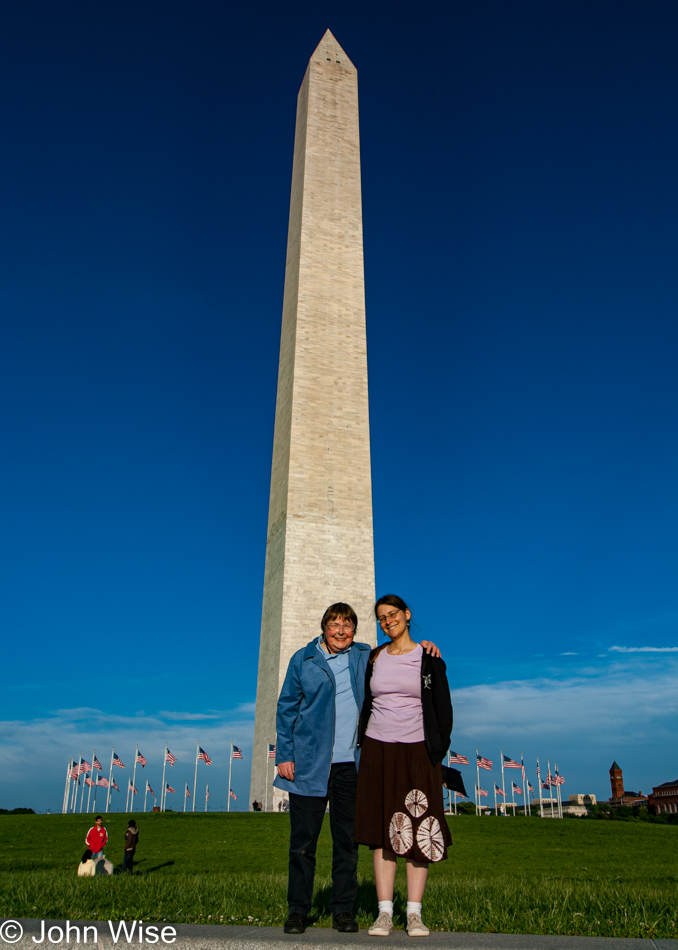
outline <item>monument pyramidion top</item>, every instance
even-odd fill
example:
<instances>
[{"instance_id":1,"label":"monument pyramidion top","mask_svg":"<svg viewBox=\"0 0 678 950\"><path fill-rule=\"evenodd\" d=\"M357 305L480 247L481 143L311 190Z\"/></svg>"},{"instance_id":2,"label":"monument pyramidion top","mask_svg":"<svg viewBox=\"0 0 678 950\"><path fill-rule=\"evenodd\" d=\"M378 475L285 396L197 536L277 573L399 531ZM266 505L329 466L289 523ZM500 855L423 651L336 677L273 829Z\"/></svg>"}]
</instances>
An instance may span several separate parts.
<instances>
[{"instance_id":1,"label":"monument pyramidion top","mask_svg":"<svg viewBox=\"0 0 678 950\"><path fill-rule=\"evenodd\" d=\"M329 63L347 65L354 69L355 67L346 54L332 33L328 28L321 41L311 57L311 62L322 64Z\"/></svg>"}]
</instances>

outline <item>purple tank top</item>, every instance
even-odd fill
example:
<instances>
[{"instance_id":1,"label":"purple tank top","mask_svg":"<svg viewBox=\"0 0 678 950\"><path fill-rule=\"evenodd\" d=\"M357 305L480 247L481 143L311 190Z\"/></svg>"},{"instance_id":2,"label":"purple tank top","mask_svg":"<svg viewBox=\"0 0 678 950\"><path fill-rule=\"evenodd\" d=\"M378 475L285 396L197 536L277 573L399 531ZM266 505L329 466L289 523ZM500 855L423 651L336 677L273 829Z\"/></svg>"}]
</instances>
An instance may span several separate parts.
<instances>
[{"instance_id":1,"label":"purple tank top","mask_svg":"<svg viewBox=\"0 0 678 950\"><path fill-rule=\"evenodd\" d=\"M372 710L365 735L380 741L412 743L424 741L423 714L421 699L421 679L422 647L418 643L414 650L404 655L389 655L386 649L382 650L375 662L370 683L373 700Z\"/></svg>"}]
</instances>

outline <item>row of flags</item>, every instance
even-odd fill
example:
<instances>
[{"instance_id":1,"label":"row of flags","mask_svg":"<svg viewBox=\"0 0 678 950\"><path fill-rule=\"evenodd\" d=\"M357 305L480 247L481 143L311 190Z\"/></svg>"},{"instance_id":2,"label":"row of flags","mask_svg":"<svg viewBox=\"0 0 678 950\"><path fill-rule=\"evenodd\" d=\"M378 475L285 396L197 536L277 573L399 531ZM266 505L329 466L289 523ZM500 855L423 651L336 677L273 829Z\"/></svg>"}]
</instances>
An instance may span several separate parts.
<instances>
[{"instance_id":1,"label":"row of flags","mask_svg":"<svg viewBox=\"0 0 678 950\"><path fill-rule=\"evenodd\" d=\"M521 796L525 802L525 810L531 815L531 805L534 798L534 787L527 777L523 755L518 761L504 754L501 749L500 759L502 778L501 786L494 782L495 812L497 808L497 796L506 800L507 796L504 777L504 769L520 770L522 774L522 787L513 780L510 789L514 816L515 814L515 794ZM545 790L556 789L556 803L559 817L563 817L560 788L565 782L565 777L559 774L557 764L554 765L554 774L551 773L550 760L548 760L546 779L542 781L539 759L537 756L537 773L538 787ZM493 771L493 760L481 755L476 747L477 784L474 789L477 814L481 809L481 799L489 796L489 792L481 787L480 778L480 770ZM470 761L468 756L449 749L448 764L469 765ZM540 795L539 800L541 817L543 817L543 799ZM465 797L455 791L454 803L456 812L456 799ZM554 815L554 801L551 796L551 814Z\"/></svg>"},{"instance_id":2,"label":"row of flags","mask_svg":"<svg viewBox=\"0 0 678 950\"><path fill-rule=\"evenodd\" d=\"M86 811L89 813L92 789L94 789L93 809L96 809L96 797L98 787L106 790L105 812L109 812L112 790L121 791L113 776L113 766L125 769L125 764L113 748L111 754L108 780L103 773L103 767L94 750L91 764L81 754L77 760L71 759L68 764L62 809L62 813L75 813L77 806L78 790L81 786L79 812L83 811L85 786L88 788ZM140 793L136 785L136 770L138 765L145 769L148 761L137 745L134 758L133 773L127 782L125 811L132 811L134 797ZM165 810L166 795L177 792L166 779L166 765L173 767L178 760L166 743L163 758L163 772L161 790L161 810ZM198 762L202 761L208 766L212 766L212 758L197 742L194 781L192 799L187 781L184 790L184 812L186 808L186 800L192 800L192 810L195 810ZM230 810L230 801L238 799L231 787L231 768L233 759L243 759L242 750L231 742L229 761L229 787L228 810ZM144 790L144 813L146 809L146 800L149 792L155 801L157 796L147 779ZM205 811L209 800L209 785L206 786ZM102 773L95 778L92 777L95 771ZM82 784L80 780L84 776Z\"/></svg>"}]
</instances>

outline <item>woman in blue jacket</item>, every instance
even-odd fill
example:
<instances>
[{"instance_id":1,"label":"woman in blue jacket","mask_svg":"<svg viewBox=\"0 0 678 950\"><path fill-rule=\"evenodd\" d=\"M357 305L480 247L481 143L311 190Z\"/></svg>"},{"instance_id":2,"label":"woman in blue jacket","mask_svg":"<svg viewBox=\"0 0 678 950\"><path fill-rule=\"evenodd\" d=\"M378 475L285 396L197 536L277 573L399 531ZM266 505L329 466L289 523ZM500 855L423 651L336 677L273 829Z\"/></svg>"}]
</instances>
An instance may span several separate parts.
<instances>
[{"instance_id":1,"label":"woman in blue jacket","mask_svg":"<svg viewBox=\"0 0 678 950\"><path fill-rule=\"evenodd\" d=\"M333 845L331 907L334 928L342 932L356 932L359 928L352 914L357 890L357 848L354 842L354 821L357 778L357 734L359 713L365 696L365 673L371 646L354 641L358 620L352 606L337 602L326 610L321 622L321 635L294 654L290 661L277 706L276 762L278 774L273 785L290 794L290 836L288 894L289 915L284 927L285 933L304 933L311 907L317 842L328 801ZM422 646L439 654L435 645L422 642Z\"/></svg>"}]
</instances>

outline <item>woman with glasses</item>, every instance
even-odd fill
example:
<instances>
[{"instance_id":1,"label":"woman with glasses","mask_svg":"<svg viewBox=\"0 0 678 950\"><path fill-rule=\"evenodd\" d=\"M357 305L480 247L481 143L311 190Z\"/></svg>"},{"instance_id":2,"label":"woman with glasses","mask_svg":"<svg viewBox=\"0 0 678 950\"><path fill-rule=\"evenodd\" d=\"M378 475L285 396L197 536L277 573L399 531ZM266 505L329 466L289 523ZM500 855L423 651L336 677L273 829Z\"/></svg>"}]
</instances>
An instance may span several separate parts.
<instances>
[{"instance_id":1,"label":"woman with glasses","mask_svg":"<svg viewBox=\"0 0 678 950\"><path fill-rule=\"evenodd\" d=\"M441 763L449 748L452 725L452 709L445 665L441 658L427 655L410 636L411 614L405 602L397 595L387 595L376 602L375 613L379 625L389 641L372 651L367 664L364 701L360 718L358 742L361 749L355 820L355 841L374 848L374 868L379 906L377 918L368 933L386 937L393 929L393 893L397 856L405 857L407 880L407 931L412 936L427 936L429 931L422 922L421 910L429 863L445 860L451 840L443 805Z\"/></svg>"},{"instance_id":2,"label":"woman with glasses","mask_svg":"<svg viewBox=\"0 0 678 950\"><path fill-rule=\"evenodd\" d=\"M288 894L288 918L284 927L285 933L298 934L305 932L311 910L317 841L328 801L333 846L331 907L334 928L342 932L355 932L359 927L352 914L357 891L357 847L354 842L354 822L357 775L357 730L359 711L363 703L369 644L354 642L358 619L352 607L344 602L329 606L321 621L321 633L291 658L277 706L276 763L278 775L273 783L276 787L289 793L290 827ZM434 644L426 644L427 648L439 653Z\"/></svg>"}]
</instances>

